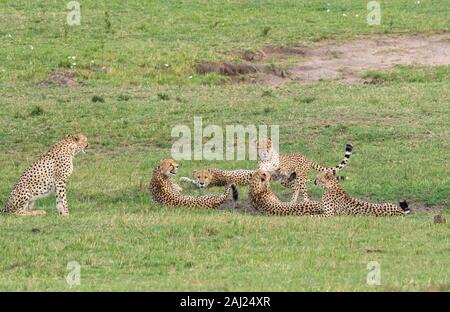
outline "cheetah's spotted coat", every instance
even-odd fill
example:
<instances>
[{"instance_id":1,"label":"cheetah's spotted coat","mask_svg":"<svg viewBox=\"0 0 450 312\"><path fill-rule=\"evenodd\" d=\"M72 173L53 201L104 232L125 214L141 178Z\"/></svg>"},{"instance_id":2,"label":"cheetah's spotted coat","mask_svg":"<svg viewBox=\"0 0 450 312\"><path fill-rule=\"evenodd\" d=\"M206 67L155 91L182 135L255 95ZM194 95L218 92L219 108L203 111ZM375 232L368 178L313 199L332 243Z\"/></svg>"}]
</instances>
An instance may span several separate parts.
<instances>
[{"instance_id":1,"label":"cheetah's spotted coat","mask_svg":"<svg viewBox=\"0 0 450 312\"><path fill-rule=\"evenodd\" d=\"M174 160L167 159L161 160L160 164L154 169L150 185L152 194L155 201L165 205L172 206L194 207L201 208L217 208L228 199L231 187L233 194L233 199L237 200L237 192L235 186L233 185L226 187L225 191L223 195L214 195L192 196L181 194L182 188L173 182L171 177L176 175L178 167L178 165Z\"/></svg>"},{"instance_id":2,"label":"cheetah's spotted coat","mask_svg":"<svg viewBox=\"0 0 450 312\"><path fill-rule=\"evenodd\" d=\"M56 206L58 213L65 216L69 215L66 193L66 184L68 179L73 172L73 162L74 156L88 146L88 140L83 134L75 134L55 144L50 150L23 172L11 193L2 212L13 213L21 215L41 215L47 213L42 210L37 210L33 211L33 206L36 200L56 192Z\"/></svg>"}]
</instances>

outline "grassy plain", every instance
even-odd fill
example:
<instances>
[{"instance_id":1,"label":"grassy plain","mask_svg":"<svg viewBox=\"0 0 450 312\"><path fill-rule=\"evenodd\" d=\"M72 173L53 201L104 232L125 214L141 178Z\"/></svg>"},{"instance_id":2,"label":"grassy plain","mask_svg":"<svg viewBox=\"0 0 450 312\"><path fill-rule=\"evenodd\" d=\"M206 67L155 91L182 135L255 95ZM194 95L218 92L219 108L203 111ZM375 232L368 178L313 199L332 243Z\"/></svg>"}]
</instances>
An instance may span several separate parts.
<instances>
[{"instance_id":1,"label":"grassy plain","mask_svg":"<svg viewBox=\"0 0 450 312\"><path fill-rule=\"evenodd\" d=\"M69 27L64 23L67 12L59 1L4 1L0 2L0 130L0 203L4 202L19 174L52 144L69 133L82 132L89 137L91 146L87 154L76 157L75 171L69 182L68 194L71 216L67 219L56 216L53 197L39 201L35 208L48 210L47 216L28 218L0 215L0 290L251 290L255 291L410 290L450 290L449 224L433 224L433 217L439 209L449 219L450 172L448 152L450 147L449 67L430 68L400 67L396 73L371 72L366 74L382 81L382 85L342 84L327 81L305 85L291 83L275 86L231 83L217 74L199 75L193 70L195 63L209 61L236 61L236 56L227 52L242 49L252 50L269 45L313 45L323 39L343 41L376 33L427 33L449 31L449 1L382 1L383 19L380 27L369 27L366 22L366 1L126 1L82 1L80 27ZM346 141L354 144L354 154L344 174L350 178L343 185L352 195L378 202L408 199L418 213L404 218L339 217L321 220L295 217L265 217L224 210L214 211L162 207L151 200L147 188L152 169L160 159L169 157L172 144L171 129L180 123L193 127L193 116L202 116L204 124L280 125L281 150L285 152L299 151L322 164L334 165L342 158ZM52 70L77 72L85 87L45 87L36 85ZM255 168L255 161L183 161L180 175L190 175L194 168L210 166L225 168ZM65 281L70 260L81 264L81 285L70 288ZM381 286L368 286L366 280L370 260L381 264ZM287 201L290 192L274 184L275 191ZM240 202L247 202L246 188L240 188ZM310 192L318 198L322 192L311 185Z\"/></svg>"}]
</instances>

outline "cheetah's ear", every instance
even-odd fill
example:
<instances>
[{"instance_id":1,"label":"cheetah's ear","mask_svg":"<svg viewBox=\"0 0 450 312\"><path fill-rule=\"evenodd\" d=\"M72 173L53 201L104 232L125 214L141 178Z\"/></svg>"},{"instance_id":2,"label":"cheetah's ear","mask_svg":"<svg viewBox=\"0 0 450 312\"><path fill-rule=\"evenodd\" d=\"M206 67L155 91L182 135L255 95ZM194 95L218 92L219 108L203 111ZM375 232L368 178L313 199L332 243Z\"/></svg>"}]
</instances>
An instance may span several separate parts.
<instances>
[{"instance_id":1,"label":"cheetah's ear","mask_svg":"<svg viewBox=\"0 0 450 312\"><path fill-rule=\"evenodd\" d=\"M79 142L80 141L82 136L81 135L80 133L76 133L78 134L69 135L68 137L72 138L75 142Z\"/></svg>"}]
</instances>

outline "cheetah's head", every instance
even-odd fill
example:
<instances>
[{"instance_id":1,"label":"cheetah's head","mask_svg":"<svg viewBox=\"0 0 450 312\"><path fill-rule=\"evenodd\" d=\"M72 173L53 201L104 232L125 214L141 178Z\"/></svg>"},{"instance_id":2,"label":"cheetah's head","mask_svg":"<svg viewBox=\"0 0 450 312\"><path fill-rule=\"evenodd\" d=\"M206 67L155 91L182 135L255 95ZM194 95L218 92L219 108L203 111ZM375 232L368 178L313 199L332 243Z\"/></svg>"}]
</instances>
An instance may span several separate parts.
<instances>
[{"instance_id":1,"label":"cheetah's head","mask_svg":"<svg viewBox=\"0 0 450 312\"><path fill-rule=\"evenodd\" d=\"M270 185L271 175L270 173L262 170L257 170L252 174L250 182L250 189L251 187L253 193L257 194L268 190Z\"/></svg>"},{"instance_id":2,"label":"cheetah's head","mask_svg":"<svg viewBox=\"0 0 450 312\"><path fill-rule=\"evenodd\" d=\"M75 150L75 154L79 153L80 152L85 153L85 150L88 146L88 140L86 136L80 133L76 134L74 134L67 137L66 141L68 141L69 145Z\"/></svg>"},{"instance_id":3,"label":"cheetah's head","mask_svg":"<svg viewBox=\"0 0 450 312\"><path fill-rule=\"evenodd\" d=\"M260 139L260 140L256 142L257 151L258 159L263 161L271 159L273 149L272 140L270 139Z\"/></svg>"},{"instance_id":4,"label":"cheetah's head","mask_svg":"<svg viewBox=\"0 0 450 312\"><path fill-rule=\"evenodd\" d=\"M171 176L175 176L177 173L178 167L179 167L175 160L171 159L164 159L160 161L159 168L160 172L165 175L170 177Z\"/></svg>"},{"instance_id":5,"label":"cheetah's head","mask_svg":"<svg viewBox=\"0 0 450 312\"><path fill-rule=\"evenodd\" d=\"M332 171L327 170L327 171L320 172L316 177L314 181L315 186L316 185L319 185L325 188L329 188L338 183L337 179L335 175Z\"/></svg>"},{"instance_id":6,"label":"cheetah's head","mask_svg":"<svg viewBox=\"0 0 450 312\"><path fill-rule=\"evenodd\" d=\"M198 187L202 189L207 188L211 180L212 174L211 176L211 172L207 169L201 169L199 170L195 170L193 173L195 178L194 179L195 183L199 186Z\"/></svg>"}]
</instances>

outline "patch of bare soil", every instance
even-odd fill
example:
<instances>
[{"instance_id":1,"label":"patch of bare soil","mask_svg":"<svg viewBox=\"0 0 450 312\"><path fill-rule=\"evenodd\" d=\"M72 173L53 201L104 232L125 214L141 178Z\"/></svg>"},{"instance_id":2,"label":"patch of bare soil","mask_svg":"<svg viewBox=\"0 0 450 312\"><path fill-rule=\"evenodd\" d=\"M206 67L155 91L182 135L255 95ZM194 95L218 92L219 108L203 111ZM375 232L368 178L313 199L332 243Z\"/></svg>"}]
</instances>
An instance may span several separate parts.
<instances>
[{"instance_id":1,"label":"patch of bare soil","mask_svg":"<svg viewBox=\"0 0 450 312\"><path fill-rule=\"evenodd\" d=\"M301 82L313 82L323 80L339 80L346 83L364 82L365 80L360 78L360 74L366 71L373 70L386 71L394 69L395 65L412 65L427 66L450 65L450 47L449 34L439 34L430 36L420 35L386 36L378 36L373 39L365 39L357 40L342 44L326 43L319 47L311 50L303 63L299 66L291 70L292 74L292 78Z\"/></svg>"},{"instance_id":2,"label":"patch of bare soil","mask_svg":"<svg viewBox=\"0 0 450 312\"><path fill-rule=\"evenodd\" d=\"M436 205L438 206L427 206L422 204L416 203L418 204L409 204L409 208L411 209L411 214L420 213L430 213L439 214L444 210L444 206Z\"/></svg>"},{"instance_id":3,"label":"patch of bare soil","mask_svg":"<svg viewBox=\"0 0 450 312\"><path fill-rule=\"evenodd\" d=\"M206 63L202 64L198 64L196 67L196 71L200 74L204 74L214 72L222 75L229 76L235 76L252 74L259 73L263 73L268 75L272 75L284 78L286 77L286 73L282 70L272 66L258 64L242 63Z\"/></svg>"},{"instance_id":4,"label":"patch of bare soil","mask_svg":"<svg viewBox=\"0 0 450 312\"><path fill-rule=\"evenodd\" d=\"M278 47L270 46L254 51L235 51L230 53L238 56L247 63L240 64L200 64L197 68L198 73L215 72L223 75L232 76L255 74L248 81L255 83L272 84L278 84L290 81L297 81L301 83L309 83L324 80L337 80L344 83L355 83L378 84L383 83L379 79L361 78L361 74L370 70L385 71L394 70L396 65L406 65L429 66L450 65L450 37L448 33L427 36L419 34L409 35L380 35L370 38L354 40L346 43L338 43L329 41L323 42L314 48L300 47ZM298 58L299 65L294 67L289 71L277 72L263 63L266 58Z\"/></svg>"},{"instance_id":5,"label":"patch of bare soil","mask_svg":"<svg viewBox=\"0 0 450 312\"><path fill-rule=\"evenodd\" d=\"M39 84L41 86L61 86L76 87L83 86L83 84L73 79L76 77L76 73L72 72L51 72L47 74L49 79L41 81Z\"/></svg>"},{"instance_id":6,"label":"patch of bare soil","mask_svg":"<svg viewBox=\"0 0 450 312\"><path fill-rule=\"evenodd\" d=\"M262 61L268 57L280 57L282 58L290 56L304 56L308 54L309 49L305 47L295 47L279 46L281 47L273 46L268 46L261 49L254 51L245 50L243 51L235 51L230 54L238 56L242 59L249 62L257 62Z\"/></svg>"},{"instance_id":7,"label":"patch of bare soil","mask_svg":"<svg viewBox=\"0 0 450 312\"><path fill-rule=\"evenodd\" d=\"M229 200L221 205L219 208L221 210L228 210L235 211L246 214L259 215L261 215L261 212L260 212L251 205L249 204L243 204L236 202L236 203L231 200Z\"/></svg>"}]
</instances>

